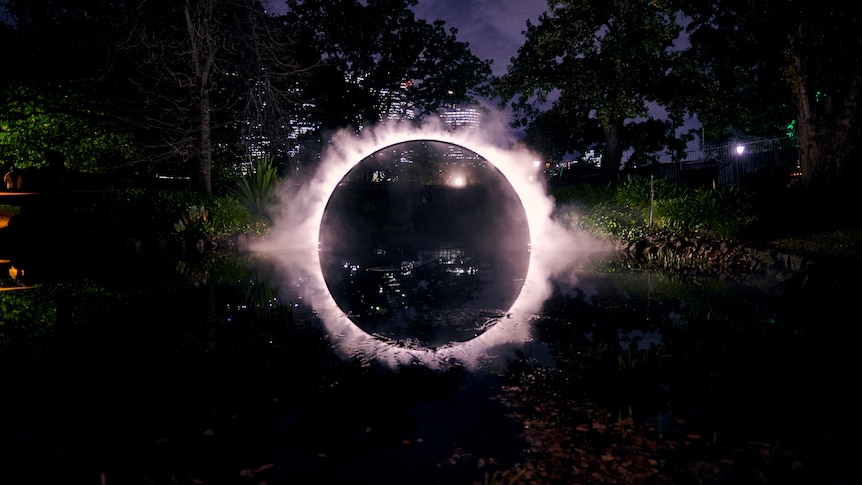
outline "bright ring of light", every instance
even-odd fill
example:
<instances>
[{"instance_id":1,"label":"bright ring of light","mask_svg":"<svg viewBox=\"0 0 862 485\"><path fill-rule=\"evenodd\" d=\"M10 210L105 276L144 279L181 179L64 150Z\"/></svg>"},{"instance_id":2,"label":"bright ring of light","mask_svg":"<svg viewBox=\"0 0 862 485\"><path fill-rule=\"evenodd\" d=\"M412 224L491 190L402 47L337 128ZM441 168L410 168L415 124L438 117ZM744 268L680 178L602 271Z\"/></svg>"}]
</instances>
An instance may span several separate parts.
<instances>
[{"instance_id":1,"label":"bright ring of light","mask_svg":"<svg viewBox=\"0 0 862 485\"><path fill-rule=\"evenodd\" d=\"M331 147L322 159L316 175L307 186L289 188L281 197L281 209L270 237L252 248L276 261L294 279L302 279L304 295L341 351L348 356L377 360L394 366L419 361L426 365L435 366L453 359L471 366L498 345L525 342L530 338L530 317L538 311L550 292L549 279L554 266L561 262L543 259L543 246L554 239L558 244L567 232L552 221L553 200L547 195L542 184L534 181L536 156L522 148L503 148L481 140L476 133L449 132L438 125L425 125L420 128L390 127L384 126L373 129L365 129L358 138L353 132L345 132L333 137ZM531 249L525 282L507 317L473 339L433 349L403 347L368 334L358 327L342 311L329 291L320 265L318 240L322 219L329 199L343 177L359 162L386 147L415 141L436 141L458 145L479 154L502 173L516 192L527 216Z\"/></svg>"}]
</instances>

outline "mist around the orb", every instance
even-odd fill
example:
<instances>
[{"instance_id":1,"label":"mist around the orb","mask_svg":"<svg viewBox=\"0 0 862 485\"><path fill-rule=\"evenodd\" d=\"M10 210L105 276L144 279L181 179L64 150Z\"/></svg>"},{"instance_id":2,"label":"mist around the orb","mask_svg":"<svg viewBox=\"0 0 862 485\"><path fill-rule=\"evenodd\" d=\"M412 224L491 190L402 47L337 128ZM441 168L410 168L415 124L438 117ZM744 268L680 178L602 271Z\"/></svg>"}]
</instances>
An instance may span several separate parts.
<instances>
[{"instance_id":1,"label":"mist around the orb","mask_svg":"<svg viewBox=\"0 0 862 485\"><path fill-rule=\"evenodd\" d=\"M333 135L330 147L323 155L317 172L303 187L286 186L282 192L271 232L250 248L258 255L271 262L278 270L283 283L294 291L298 289L305 303L311 306L340 352L346 357L374 360L392 366L420 363L432 367L455 362L472 367L496 358L496 353L517 347L532 339L530 322L539 312L552 290L553 278L563 276L571 280L577 261L607 248L591 239L564 227L554 219L554 201L548 194L534 162L540 158L508 138L499 136L500 130L491 132L496 139L488 141L488 133L450 131L434 122L418 127L403 125L385 125L363 129L359 136L349 130ZM339 305L331 291L321 265L322 248L328 234L321 230L329 202L347 174L362 161L385 148L415 142L433 142L462 147L478 155L503 175L521 203L523 212L507 218L512 221L526 220L529 244L525 274L514 293L514 300L504 315L470 336L428 346L421 342L390 338L370 333L357 325L345 311L344 301Z\"/></svg>"}]
</instances>

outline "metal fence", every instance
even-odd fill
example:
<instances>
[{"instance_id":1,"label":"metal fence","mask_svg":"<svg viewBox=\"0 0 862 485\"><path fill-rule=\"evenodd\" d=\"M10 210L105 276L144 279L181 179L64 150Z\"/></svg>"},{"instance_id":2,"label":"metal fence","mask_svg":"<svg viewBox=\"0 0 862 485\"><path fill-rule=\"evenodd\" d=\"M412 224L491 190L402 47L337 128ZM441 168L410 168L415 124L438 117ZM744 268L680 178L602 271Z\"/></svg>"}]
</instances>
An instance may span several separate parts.
<instances>
[{"instance_id":1,"label":"metal fence","mask_svg":"<svg viewBox=\"0 0 862 485\"><path fill-rule=\"evenodd\" d=\"M671 152L660 155L658 164L624 170L625 178L648 176L661 177L694 186L729 186L733 185L762 188L777 188L786 187L798 174L799 152L797 138L787 137L730 144L687 151L681 160L674 160Z\"/></svg>"}]
</instances>

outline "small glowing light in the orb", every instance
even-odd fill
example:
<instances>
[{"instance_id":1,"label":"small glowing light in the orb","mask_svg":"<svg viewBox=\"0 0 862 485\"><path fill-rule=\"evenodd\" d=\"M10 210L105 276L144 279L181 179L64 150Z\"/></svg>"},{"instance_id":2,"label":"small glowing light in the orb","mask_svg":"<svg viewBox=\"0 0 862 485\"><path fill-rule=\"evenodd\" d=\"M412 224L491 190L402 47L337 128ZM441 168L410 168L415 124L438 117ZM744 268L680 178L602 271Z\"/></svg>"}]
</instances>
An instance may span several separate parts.
<instances>
[{"instance_id":1,"label":"small glowing light in the orb","mask_svg":"<svg viewBox=\"0 0 862 485\"><path fill-rule=\"evenodd\" d=\"M534 181L538 157L507 137L489 142L485 137L499 135L501 131L488 130L486 136L481 132L448 130L437 120L418 127L392 124L364 128L358 137L350 129L335 135L328 150L322 156L317 172L304 187L292 187L280 194L280 211L270 235L252 244L252 250L274 261L289 281L299 277L304 284L293 287L302 294L332 338L337 350L347 357L361 356L392 366L419 363L432 367L447 365L454 360L471 367L479 365L496 349L514 345L522 345L532 339L531 323L552 291L551 277L571 269L577 257L598 250L591 239L588 244L553 219L554 200L546 193L544 183ZM470 340L452 343L434 348L408 347L394 341L380 339L359 328L337 304L324 279L320 252L321 226L328 201L347 173L361 161L378 152L396 145L417 141L432 141L453 144L474 152L499 170L519 198L527 221L529 237L529 260L522 287L511 307L501 313L507 317L490 324ZM316 238L310 245L309 238Z\"/></svg>"},{"instance_id":2,"label":"small glowing light in the orb","mask_svg":"<svg viewBox=\"0 0 862 485\"><path fill-rule=\"evenodd\" d=\"M456 176L451 179L451 185L454 187L462 187L466 186L466 179L462 176Z\"/></svg>"},{"instance_id":3,"label":"small glowing light in the orb","mask_svg":"<svg viewBox=\"0 0 862 485\"><path fill-rule=\"evenodd\" d=\"M745 150L745 146L743 145L737 145L735 149L736 149L736 153L739 155L741 155L743 154Z\"/></svg>"}]
</instances>

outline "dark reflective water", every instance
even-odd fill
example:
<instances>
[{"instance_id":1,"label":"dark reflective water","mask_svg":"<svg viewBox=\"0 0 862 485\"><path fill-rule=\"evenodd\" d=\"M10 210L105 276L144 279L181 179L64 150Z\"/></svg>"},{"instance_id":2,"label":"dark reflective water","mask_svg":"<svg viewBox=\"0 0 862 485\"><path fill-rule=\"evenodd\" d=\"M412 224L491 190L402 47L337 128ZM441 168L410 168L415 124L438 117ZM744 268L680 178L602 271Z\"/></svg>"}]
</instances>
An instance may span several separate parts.
<instances>
[{"instance_id":1,"label":"dark reflective water","mask_svg":"<svg viewBox=\"0 0 862 485\"><path fill-rule=\"evenodd\" d=\"M557 290L534 322L534 340L518 347L502 348L482 369L470 370L456 364L442 370L409 365L395 370L361 360L341 357L305 302L290 297L292 281L275 288L265 266L242 256L216 255L196 261L125 261L122 273L105 280L82 265L67 273L81 276L37 284L33 289L1 292L3 395L0 405L0 477L3 483L65 482L97 483L103 473L109 483L397 483L482 483L486 472L510 469L550 457L525 434L545 420L571 416L585 403L619 420L649 427L679 445L655 456L677 483L691 483L691 466L735 467L805 483L859 476L852 464L858 442L855 342L846 335L855 296L831 274L813 275L803 287L758 277L742 282L638 270L616 261L556 282ZM794 460L768 455L747 454L752 442L792 454ZM513 392L532 404L520 409L508 402ZM598 435L576 447L599 446ZM580 439L584 432L572 431L563 442ZM558 459L543 462L545 467L563 466ZM737 483L730 474L717 483ZM543 441L563 439L551 433Z\"/></svg>"}]
</instances>

